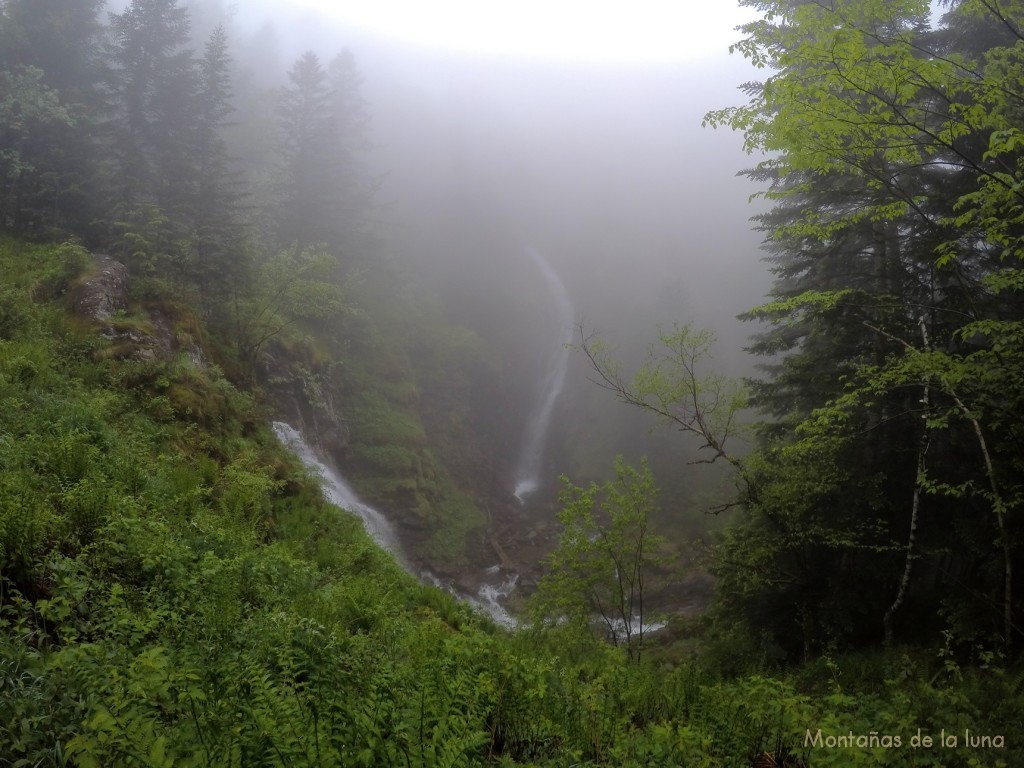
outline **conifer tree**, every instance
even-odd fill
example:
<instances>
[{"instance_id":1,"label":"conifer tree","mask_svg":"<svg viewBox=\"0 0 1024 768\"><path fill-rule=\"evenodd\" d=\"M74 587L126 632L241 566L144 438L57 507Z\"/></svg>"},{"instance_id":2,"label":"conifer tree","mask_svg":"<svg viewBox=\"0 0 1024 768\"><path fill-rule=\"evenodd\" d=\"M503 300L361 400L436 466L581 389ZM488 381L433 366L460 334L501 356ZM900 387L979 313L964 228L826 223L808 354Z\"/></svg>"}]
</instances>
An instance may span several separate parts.
<instances>
[{"instance_id":1,"label":"conifer tree","mask_svg":"<svg viewBox=\"0 0 1024 768\"><path fill-rule=\"evenodd\" d=\"M49 233L72 231L83 233L97 212L91 203L97 198L94 129L102 104L100 85L102 75L101 26L97 17L103 0L10 0L0 8L0 70L6 73L3 80L7 119L3 127L5 154L3 206L4 225L22 232Z\"/></svg>"},{"instance_id":2,"label":"conifer tree","mask_svg":"<svg viewBox=\"0 0 1024 768\"><path fill-rule=\"evenodd\" d=\"M231 112L230 59L225 28L217 27L211 35L198 66L199 87L196 96L194 113L196 182L195 197L192 207L192 248L195 256L190 271L203 290L223 296L229 290L240 288L246 266L243 230L240 215L241 181L237 172L233 170L223 132Z\"/></svg>"},{"instance_id":3,"label":"conifer tree","mask_svg":"<svg viewBox=\"0 0 1024 768\"><path fill-rule=\"evenodd\" d=\"M288 74L289 85L282 90L278 107L280 139L279 238L283 243L323 243L339 254L358 248L359 232L365 229L374 191L372 179L365 165L364 155L369 147L365 129L369 118L361 91L362 78L350 53L344 50L325 69L316 54L310 51L299 58Z\"/></svg>"},{"instance_id":4,"label":"conifer tree","mask_svg":"<svg viewBox=\"0 0 1024 768\"><path fill-rule=\"evenodd\" d=\"M340 215L335 218L345 229L336 234L343 246L350 248L355 247L356 235L365 231L373 204L376 183L366 163L366 154L370 148L368 129L370 118L366 103L361 91L364 79L359 71L352 53L346 49L339 53L328 65L328 75L331 87L333 132L338 160L336 183L339 189Z\"/></svg>"},{"instance_id":5,"label":"conifer tree","mask_svg":"<svg viewBox=\"0 0 1024 768\"><path fill-rule=\"evenodd\" d=\"M279 213L279 238L282 243L295 243L302 247L315 243L328 243L330 226L340 204L334 182L339 159L334 150L331 93L327 74L315 52L307 51L294 64L288 74L289 84L281 91L278 111L280 134L280 151L281 172L279 187L281 203Z\"/></svg>"},{"instance_id":6,"label":"conifer tree","mask_svg":"<svg viewBox=\"0 0 1024 768\"><path fill-rule=\"evenodd\" d=\"M776 207L760 218L778 280L768 304L749 313L772 324L755 340L754 351L775 356L768 376L754 387L759 403L781 420L768 429L763 450L751 462L746 516L723 547L722 601L792 651L808 653L827 644L876 641L893 638L894 620L908 614L933 618L939 603L957 627L987 625L986 640L1012 641L1018 608L1012 576L1021 538L1014 501L1022 484L1019 421L1020 387L1007 382L1009 365L1021 381L1018 356L992 354L1021 336L1021 306L1007 287L1019 284L1024 197L1020 196L1020 56L1014 39L1024 17L1018 4L956 3L942 30L929 29L927 2L752 2L766 17L747 26L739 51L777 73L752 89L749 106L708 115L746 133L748 148L773 153L750 174L764 183ZM965 620L978 592L1001 594L984 621ZM935 630L934 622L917 621L918 631ZM1017 447L996 458L995 444ZM1007 385L998 394L990 382Z\"/></svg>"},{"instance_id":7,"label":"conifer tree","mask_svg":"<svg viewBox=\"0 0 1024 768\"><path fill-rule=\"evenodd\" d=\"M189 39L189 21L186 9L177 6L177 0L134 0L124 12L111 17L113 44L110 57L113 65L110 87L114 112L111 127L112 150L115 156L114 175L118 190L115 199L116 208L126 212L147 204L171 214L180 221L195 182L191 140L193 135L191 109L197 88L192 52L185 47Z\"/></svg>"}]
</instances>

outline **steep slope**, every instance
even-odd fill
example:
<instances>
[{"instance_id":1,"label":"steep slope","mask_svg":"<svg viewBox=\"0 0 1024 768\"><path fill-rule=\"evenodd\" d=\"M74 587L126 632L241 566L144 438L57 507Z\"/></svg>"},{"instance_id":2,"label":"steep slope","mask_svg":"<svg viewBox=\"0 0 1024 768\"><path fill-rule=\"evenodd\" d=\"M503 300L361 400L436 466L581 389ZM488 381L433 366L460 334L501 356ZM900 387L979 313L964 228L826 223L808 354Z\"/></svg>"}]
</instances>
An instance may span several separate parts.
<instances>
[{"instance_id":1,"label":"steep slope","mask_svg":"<svg viewBox=\"0 0 1024 768\"><path fill-rule=\"evenodd\" d=\"M575 625L507 634L440 591L416 582L370 540L355 517L325 504L318 486L270 433L269 414L253 396L231 385L212 362L217 345L181 298L124 296L123 306L88 318L71 309L97 287L92 257L76 246L35 246L0 240L0 475L0 764L49 766L494 765L831 765L918 764L914 751L889 745L834 748L838 734L895 734L908 739L910 724L932 734L953 727L988 737L988 746L964 745L943 755L944 765L1020 763L1022 746L1011 739L1024 689L1019 675L959 667L948 653L935 670L905 654L857 667L840 688L841 660L810 667L790 681L763 676L720 679L673 650L652 648L643 664L628 663L621 651ZM737 638L729 664L746 664Z\"/></svg>"}]
</instances>

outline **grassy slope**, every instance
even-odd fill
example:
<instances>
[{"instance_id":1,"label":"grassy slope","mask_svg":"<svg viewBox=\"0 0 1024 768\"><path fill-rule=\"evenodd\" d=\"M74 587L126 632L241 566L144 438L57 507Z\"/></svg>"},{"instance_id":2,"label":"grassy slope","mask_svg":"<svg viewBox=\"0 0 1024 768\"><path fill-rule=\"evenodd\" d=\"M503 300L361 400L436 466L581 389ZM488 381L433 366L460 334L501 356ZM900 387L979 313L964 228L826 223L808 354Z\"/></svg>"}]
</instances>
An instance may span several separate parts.
<instances>
[{"instance_id":1,"label":"grassy slope","mask_svg":"<svg viewBox=\"0 0 1024 768\"><path fill-rule=\"evenodd\" d=\"M645 665L627 665L621 654L569 626L544 633L501 634L438 591L418 585L370 543L355 519L327 507L299 466L274 442L257 404L229 384L213 366L198 367L182 355L166 361L139 361L66 312L68 292L89 261L79 249L0 242L0 552L0 765L160 766L363 765L745 765L777 739L800 746L806 729L911 734L916 727L1005 734L1007 747L989 750L819 749L811 754L811 765L968 765L1022 765L1021 677L995 671L961 671L948 656L937 666L896 653L881 659L828 662L788 681L754 675L715 681L701 668L653 652ZM136 308L117 322L145 327L147 317ZM186 307L168 314L195 325Z\"/></svg>"},{"instance_id":2,"label":"grassy slope","mask_svg":"<svg viewBox=\"0 0 1024 768\"><path fill-rule=\"evenodd\" d=\"M493 489L494 466L487 460L501 431L494 413L503 410L494 354L473 331L445 321L440 307L413 290L407 277L374 275L361 287L360 304L368 308L365 314L347 324L345 340L346 352L340 375L344 411L351 438L345 465L360 494L394 516L403 516L406 545L438 571L463 566L487 524L486 506Z\"/></svg>"}]
</instances>

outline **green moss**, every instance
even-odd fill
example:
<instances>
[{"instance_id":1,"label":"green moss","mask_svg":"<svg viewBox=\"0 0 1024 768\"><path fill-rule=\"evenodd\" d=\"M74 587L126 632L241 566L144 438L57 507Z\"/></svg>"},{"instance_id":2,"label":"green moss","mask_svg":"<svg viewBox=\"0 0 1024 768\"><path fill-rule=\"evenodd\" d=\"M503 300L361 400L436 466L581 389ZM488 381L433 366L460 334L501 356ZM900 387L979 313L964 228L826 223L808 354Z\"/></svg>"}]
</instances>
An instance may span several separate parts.
<instances>
[{"instance_id":1,"label":"green moss","mask_svg":"<svg viewBox=\"0 0 1024 768\"><path fill-rule=\"evenodd\" d=\"M347 411L354 440L367 445L393 444L419 446L425 445L426 437L424 429L415 411L402 408L400 404L387 399L380 391L359 391L349 400Z\"/></svg>"},{"instance_id":2,"label":"green moss","mask_svg":"<svg viewBox=\"0 0 1024 768\"><path fill-rule=\"evenodd\" d=\"M438 525L432 533L425 546L426 555L437 562L460 566L467 563L467 546L471 535L478 532L486 526L487 520L480 508L464 493L449 484L444 490L439 505L441 512Z\"/></svg>"}]
</instances>

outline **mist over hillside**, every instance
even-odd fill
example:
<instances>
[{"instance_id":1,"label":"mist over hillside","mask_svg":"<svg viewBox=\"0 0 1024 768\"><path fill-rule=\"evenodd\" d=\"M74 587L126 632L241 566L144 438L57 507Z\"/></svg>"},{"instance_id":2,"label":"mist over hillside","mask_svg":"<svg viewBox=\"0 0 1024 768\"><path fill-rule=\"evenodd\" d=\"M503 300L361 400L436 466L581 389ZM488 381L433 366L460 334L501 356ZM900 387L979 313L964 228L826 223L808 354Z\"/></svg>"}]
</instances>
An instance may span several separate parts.
<instances>
[{"instance_id":1,"label":"mist over hillside","mask_svg":"<svg viewBox=\"0 0 1024 768\"><path fill-rule=\"evenodd\" d=\"M0 764L50 767L279 765L638 766L1022 765L1024 474L1024 5L977 0L830 3L756 0L688 6L679 2L312 0L0 0Z\"/></svg>"},{"instance_id":2,"label":"mist over hillside","mask_svg":"<svg viewBox=\"0 0 1024 768\"><path fill-rule=\"evenodd\" d=\"M544 248L573 294L580 316L595 325L620 329L678 321L714 326L735 368L746 333L733 317L759 301L768 285L767 271L759 265L759 236L750 230L752 184L735 176L752 161L741 152L741 136L700 127L705 111L735 102L734 85L750 74L728 57L682 65L612 65L495 60L394 48L363 57L367 93L374 105L374 136L382 143L376 157L386 175L381 197L393 202L401 252L426 275L449 280L479 272L481 281L516 271L504 243L532 243ZM481 290L486 286L470 283L461 290ZM713 81L700 75L713 67Z\"/></svg>"},{"instance_id":3,"label":"mist over hillside","mask_svg":"<svg viewBox=\"0 0 1024 768\"><path fill-rule=\"evenodd\" d=\"M446 51L341 24L314 10L257 3L231 7L228 16L243 50L258 37L263 43L258 59L240 62L242 69L275 56L284 66L305 50L319 51L326 57L343 48L351 50L364 78L363 90L372 118L369 129L374 167L382 179L379 198L396 255L423 277L462 292L498 290L506 272L516 272L524 243L544 247L572 292L581 319L629 335L660 323L691 322L714 327L721 338L722 358L732 372L744 371L740 349L750 331L733 318L761 300L770 281L760 263L760 236L752 231L748 220L760 209L747 200L757 188L737 174L757 161L743 153L739 134L702 127L704 113L744 101L738 87L756 72L738 56L730 56L724 45L716 54L669 62L601 62ZM212 4L196 3L199 19L217 16Z\"/></svg>"},{"instance_id":4,"label":"mist over hillside","mask_svg":"<svg viewBox=\"0 0 1024 768\"><path fill-rule=\"evenodd\" d=\"M540 248L566 285L578 321L616 344L624 358L634 363L659 328L682 322L712 328L717 335L714 368L738 377L751 371L751 359L742 351L753 328L735 317L760 302L770 281L749 218L760 209L748 200L756 187L737 174L756 161L744 154L740 135L701 127L705 112L742 101L736 85L752 77L749 66L726 52L686 62L619 64L503 57L446 52L295 19L284 17L277 36L283 45L349 46L359 62L371 111L372 161L381 176L382 218L393 258L422 284L442 294L450 317L482 333L507 359L510 370L523 371L548 329L538 325L537 302L543 300L543 286L526 253L527 246ZM593 389L586 367L575 360L557 416L580 430L562 436L571 452L593 435L595 417L566 414L568 403L587 403L612 424L607 451L586 467L587 474L622 450L636 457L656 447L673 455L677 469L689 447L649 444L644 434L650 424ZM552 474L582 469L575 461L552 467Z\"/></svg>"}]
</instances>

